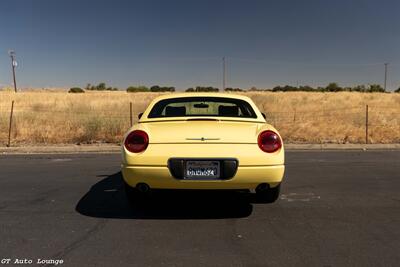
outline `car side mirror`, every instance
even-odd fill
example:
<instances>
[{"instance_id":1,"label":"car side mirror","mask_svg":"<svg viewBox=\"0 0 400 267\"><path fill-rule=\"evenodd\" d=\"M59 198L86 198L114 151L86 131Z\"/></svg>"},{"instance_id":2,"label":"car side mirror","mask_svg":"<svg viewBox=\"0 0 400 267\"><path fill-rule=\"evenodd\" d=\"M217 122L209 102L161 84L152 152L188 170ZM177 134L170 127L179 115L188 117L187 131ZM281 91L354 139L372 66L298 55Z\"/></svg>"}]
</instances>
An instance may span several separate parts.
<instances>
[{"instance_id":1,"label":"car side mirror","mask_svg":"<svg viewBox=\"0 0 400 267\"><path fill-rule=\"evenodd\" d=\"M140 119L142 117L143 113L139 113L138 115L138 119Z\"/></svg>"},{"instance_id":2,"label":"car side mirror","mask_svg":"<svg viewBox=\"0 0 400 267\"><path fill-rule=\"evenodd\" d=\"M264 119L266 119L266 114L265 113L261 113Z\"/></svg>"}]
</instances>

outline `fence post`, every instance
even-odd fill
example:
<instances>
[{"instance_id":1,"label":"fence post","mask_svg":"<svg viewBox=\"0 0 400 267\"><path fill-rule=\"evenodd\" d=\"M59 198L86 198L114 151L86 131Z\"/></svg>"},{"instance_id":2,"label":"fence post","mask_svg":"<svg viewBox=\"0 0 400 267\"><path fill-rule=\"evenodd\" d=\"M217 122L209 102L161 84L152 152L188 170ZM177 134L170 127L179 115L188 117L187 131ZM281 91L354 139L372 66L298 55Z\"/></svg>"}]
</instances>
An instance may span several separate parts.
<instances>
[{"instance_id":1,"label":"fence post","mask_svg":"<svg viewBox=\"0 0 400 267\"><path fill-rule=\"evenodd\" d=\"M130 104L130 125L132 128L133 124L133 112L132 109L133 111L132 103L131 101Z\"/></svg>"},{"instance_id":2,"label":"fence post","mask_svg":"<svg viewBox=\"0 0 400 267\"><path fill-rule=\"evenodd\" d=\"M14 104L14 100L12 100L11 110L10 113L9 128L8 140L7 147L10 147L11 137L11 132L12 124L13 114Z\"/></svg>"},{"instance_id":3,"label":"fence post","mask_svg":"<svg viewBox=\"0 0 400 267\"><path fill-rule=\"evenodd\" d=\"M365 124L365 131L366 129L365 136L365 143L368 144L368 117L369 113L368 115L369 110L368 105L366 105L366 109Z\"/></svg>"},{"instance_id":4,"label":"fence post","mask_svg":"<svg viewBox=\"0 0 400 267\"><path fill-rule=\"evenodd\" d=\"M296 107L294 110L293 122L296 122Z\"/></svg>"}]
</instances>

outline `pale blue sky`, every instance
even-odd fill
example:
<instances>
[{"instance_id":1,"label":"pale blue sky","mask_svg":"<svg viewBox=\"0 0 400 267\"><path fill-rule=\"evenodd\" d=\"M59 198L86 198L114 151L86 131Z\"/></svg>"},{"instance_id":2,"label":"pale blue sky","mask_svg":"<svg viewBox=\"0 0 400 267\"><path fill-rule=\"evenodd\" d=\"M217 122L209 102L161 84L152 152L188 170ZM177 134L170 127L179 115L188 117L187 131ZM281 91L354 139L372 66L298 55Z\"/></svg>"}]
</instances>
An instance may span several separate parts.
<instances>
[{"instance_id":1,"label":"pale blue sky","mask_svg":"<svg viewBox=\"0 0 400 267\"><path fill-rule=\"evenodd\" d=\"M181 89L198 85L222 86L222 56L227 58L228 86L247 88L252 87L265 88L286 84L319 86L335 81L344 86L373 83L383 84L384 71L383 62L390 62L388 88L393 89L400 87L400 29L399 25L400 1L391 0L375 1L370 0L306 1L269 1L265 0L233 1L204 0L200 1L128 1L2 0L0 4L0 84L11 84L10 64L7 50L11 48L16 50L18 62L17 76L19 84L24 87L77 86L104 81L113 86L124 88L130 85L158 85L174 86Z\"/></svg>"}]
</instances>

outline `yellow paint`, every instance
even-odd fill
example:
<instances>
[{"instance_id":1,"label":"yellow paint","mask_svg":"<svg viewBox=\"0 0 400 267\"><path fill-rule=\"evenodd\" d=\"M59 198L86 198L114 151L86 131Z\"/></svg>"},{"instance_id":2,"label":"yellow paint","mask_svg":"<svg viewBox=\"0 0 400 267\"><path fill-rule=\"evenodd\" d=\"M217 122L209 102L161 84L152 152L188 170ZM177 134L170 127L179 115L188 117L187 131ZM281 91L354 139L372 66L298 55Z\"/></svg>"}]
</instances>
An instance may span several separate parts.
<instances>
[{"instance_id":1,"label":"yellow paint","mask_svg":"<svg viewBox=\"0 0 400 267\"><path fill-rule=\"evenodd\" d=\"M241 167L240 166L234 178L227 180L213 180L209 181L201 180L180 180L176 179L171 176L167 167L146 167L140 166L136 167L132 166L124 166L122 169L122 173L125 181L134 188L137 183L147 183L151 188L162 189L255 189L259 183L268 183L273 188L281 182L284 172L284 168L283 164L278 166Z\"/></svg>"},{"instance_id":2,"label":"yellow paint","mask_svg":"<svg viewBox=\"0 0 400 267\"><path fill-rule=\"evenodd\" d=\"M145 131L149 137L149 147L142 153L131 153L122 146L122 171L124 179L128 184L134 187L139 182L148 184L152 188L185 189L254 189L259 183L267 183L273 187L281 183L284 173L284 147L275 153L265 153L258 147L257 140L259 133L265 130L272 130L279 134L276 129L265 121L260 112L250 98L238 95L215 93L187 93L181 94L164 95L157 98L151 103L144 113L138 124L134 125L128 132L139 129ZM175 118L160 118L148 119L147 116L154 104L162 99L180 97L189 97L191 96L211 96L235 98L247 101L252 107L256 113L257 117L252 119L216 117L217 121L187 121L185 117ZM194 158L236 158L239 162L239 167L235 176L228 180L199 181L189 180L179 180L172 177L167 166L168 159L173 157ZM192 140L201 137L212 139L210 140Z\"/></svg>"}]
</instances>

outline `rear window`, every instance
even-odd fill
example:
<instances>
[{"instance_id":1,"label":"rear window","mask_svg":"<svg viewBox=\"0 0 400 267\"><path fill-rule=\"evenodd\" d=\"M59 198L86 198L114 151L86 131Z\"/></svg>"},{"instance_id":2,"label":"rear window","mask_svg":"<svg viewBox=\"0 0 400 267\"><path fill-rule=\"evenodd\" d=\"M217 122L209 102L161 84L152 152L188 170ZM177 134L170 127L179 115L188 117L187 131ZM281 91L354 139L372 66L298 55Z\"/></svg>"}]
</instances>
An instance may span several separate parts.
<instances>
[{"instance_id":1,"label":"rear window","mask_svg":"<svg viewBox=\"0 0 400 267\"><path fill-rule=\"evenodd\" d=\"M245 118L257 118L257 116L249 103L243 100L231 98L215 97L183 97L179 98L174 98L161 100L154 105L147 118L179 117L204 116L232 117Z\"/></svg>"}]
</instances>

